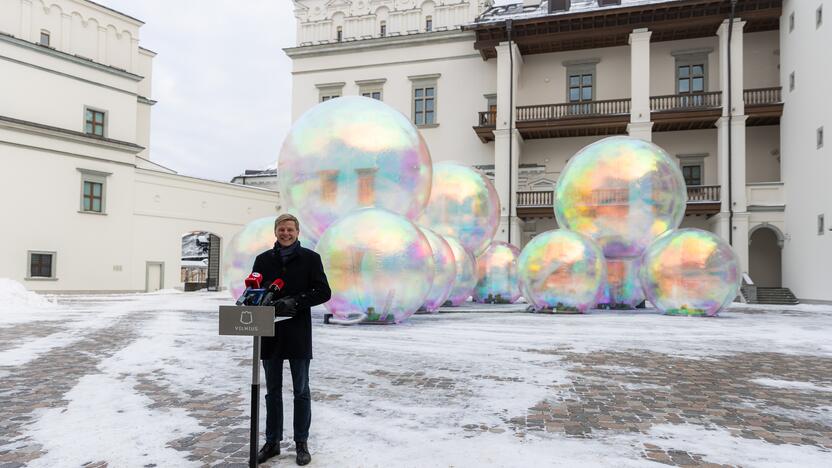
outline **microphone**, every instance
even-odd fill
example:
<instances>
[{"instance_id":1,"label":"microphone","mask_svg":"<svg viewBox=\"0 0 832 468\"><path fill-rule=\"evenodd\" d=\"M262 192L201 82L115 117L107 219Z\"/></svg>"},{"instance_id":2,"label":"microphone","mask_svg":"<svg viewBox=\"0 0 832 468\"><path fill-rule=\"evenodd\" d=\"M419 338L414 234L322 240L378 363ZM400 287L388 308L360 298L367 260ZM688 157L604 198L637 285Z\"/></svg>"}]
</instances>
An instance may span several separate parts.
<instances>
[{"instance_id":1,"label":"microphone","mask_svg":"<svg viewBox=\"0 0 832 468\"><path fill-rule=\"evenodd\" d=\"M238 306L243 305L249 297L252 290L260 288L260 286L262 279L262 275L256 272L252 272L244 281L246 288L242 295L237 299L236 304Z\"/></svg>"},{"instance_id":2,"label":"microphone","mask_svg":"<svg viewBox=\"0 0 832 468\"><path fill-rule=\"evenodd\" d=\"M274 300L274 296L281 291L285 284L281 278L277 278L268 288L266 294L260 302L260 304L266 306L271 305Z\"/></svg>"}]
</instances>

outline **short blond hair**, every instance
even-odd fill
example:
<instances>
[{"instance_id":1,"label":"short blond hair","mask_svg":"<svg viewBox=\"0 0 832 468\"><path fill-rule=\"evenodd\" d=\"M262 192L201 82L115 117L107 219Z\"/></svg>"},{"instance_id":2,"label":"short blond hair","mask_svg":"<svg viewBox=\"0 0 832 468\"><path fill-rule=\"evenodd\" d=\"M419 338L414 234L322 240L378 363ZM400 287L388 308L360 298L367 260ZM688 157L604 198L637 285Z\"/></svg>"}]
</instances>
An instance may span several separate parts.
<instances>
[{"instance_id":1,"label":"short blond hair","mask_svg":"<svg viewBox=\"0 0 832 468\"><path fill-rule=\"evenodd\" d=\"M274 224L274 229L276 230L279 224L285 221L292 221L296 224L296 228L299 232L299 223L298 219L294 216L288 213L284 213L277 217Z\"/></svg>"}]
</instances>

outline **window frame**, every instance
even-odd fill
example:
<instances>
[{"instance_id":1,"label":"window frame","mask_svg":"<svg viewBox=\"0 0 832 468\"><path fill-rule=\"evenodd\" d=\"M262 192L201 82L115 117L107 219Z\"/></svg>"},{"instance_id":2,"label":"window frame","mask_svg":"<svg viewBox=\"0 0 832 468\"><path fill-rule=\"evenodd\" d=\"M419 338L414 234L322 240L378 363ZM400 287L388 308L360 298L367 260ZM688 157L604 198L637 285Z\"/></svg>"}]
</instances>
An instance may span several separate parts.
<instances>
[{"instance_id":1,"label":"window frame","mask_svg":"<svg viewBox=\"0 0 832 468\"><path fill-rule=\"evenodd\" d=\"M320 103L325 101L343 96L343 89L345 85L345 82L331 82L329 83L323 83L315 84L315 86L318 90L319 95L318 102Z\"/></svg>"},{"instance_id":2,"label":"window frame","mask_svg":"<svg viewBox=\"0 0 832 468\"><path fill-rule=\"evenodd\" d=\"M107 215L107 180L111 173L81 168L76 168L81 175L80 194L80 203L78 212L84 214L103 215ZM86 183L101 184L100 207L100 211L85 208L85 198L87 198L85 191ZM92 199L90 203L90 208L92 208Z\"/></svg>"},{"instance_id":3,"label":"window frame","mask_svg":"<svg viewBox=\"0 0 832 468\"><path fill-rule=\"evenodd\" d=\"M680 170L684 176L684 167L699 167L699 175L700 183L697 185L688 185L688 180L685 179L686 186L704 186L706 179L706 166L705 161L708 156L707 152L697 154L676 154Z\"/></svg>"},{"instance_id":4,"label":"window frame","mask_svg":"<svg viewBox=\"0 0 832 468\"><path fill-rule=\"evenodd\" d=\"M343 42L343 26L337 26L336 29L336 39L335 37L336 42Z\"/></svg>"},{"instance_id":5,"label":"window frame","mask_svg":"<svg viewBox=\"0 0 832 468\"><path fill-rule=\"evenodd\" d=\"M57 280L57 251L33 250L28 250L27 254L26 275L25 280L34 281L53 281ZM50 265L50 276L32 276L32 255L47 255L51 256Z\"/></svg>"},{"instance_id":6,"label":"window frame","mask_svg":"<svg viewBox=\"0 0 832 468\"><path fill-rule=\"evenodd\" d=\"M824 128L825 127L821 126L816 129L816 149L820 149L823 148L824 144Z\"/></svg>"},{"instance_id":7,"label":"window frame","mask_svg":"<svg viewBox=\"0 0 832 468\"><path fill-rule=\"evenodd\" d=\"M823 9L823 4L820 4L816 9L815 13L816 25L816 29L818 29L822 26L823 22L823 15L822 17Z\"/></svg>"},{"instance_id":8,"label":"window frame","mask_svg":"<svg viewBox=\"0 0 832 468\"><path fill-rule=\"evenodd\" d=\"M387 35L387 24L385 20L381 20L379 26L379 31L380 37L386 37Z\"/></svg>"},{"instance_id":9,"label":"window frame","mask_svg":"<svg viewBox=\"0 0 832 468\"><path fill-rule=\"evenodd\" d=\"M699 94L709 92L709 72L710 68L708 59L709 54L713 52L713 48L703 48L701 49L694 49L675 51L670 54L675 57L674 66L674 90L676 95L685 94ZM702 66L702 91L692 91L694 77L692 73L693 66ZM684 92L680 91L680 67L691 67L687 78L689 85L689 90Z\"/></svg>"},{"instance_id":10,"label":"window frame","mask_svg":"<svg viewBox=\"0 0 832 468\"><path fill-rule=\"evenodd\" d=\"M796 80L795 73L793 70L789 75L789 91L791 92L795 90L796 84Z\"/></svg>"},{"instance_id":11,"label":"window frame","mask_svg":"<svg viewBox=\"0 0 832 468\"><path fill-rule=\"evenodd\" d=\"M826 226L825 225L825 218L824 214L821 214L817 215L817 235L825 235Z\"/></svg>"},{"instance_id":12,"label":"window frame","mask_svg":"<svg viewBox=\"0 0 832 468\"><path fill-rule=\"evenodd\" d=\"M42 29L40 32L40 35L38 44L47 47L51 47L51 34L49 30ZM44 41L44 36L46 39L45 43Z\"/></svg>"},{"instance_id":13,"label":"window frame","mask_svg":"<svg viewBox=\"0 0 832 468\"><path fill-rule=\"evenodd\" d=\"M411 105L411 121L419 128L433 128L439 126L438 115L438 81L442 74L431 74L429 75L419 75L409 76L411 83L410 103ZM420 99L416 96L418 88L424 90L420 100L423 102L422 111L423 120L421 124L417 122L417 100ZM427 116L426 103L430 97L432 102L433 121L427 124ZM433 89L432 96L427 96L427 89Z\"/></svg>"},{"instance_id":14,"label":"window frame","mask_svg":"<svg viewBox=\"0 0 832 468\"><path fill-rule=\"evenodd\" d=\"M795 13L794 11L790 13L788 21L789 21L789 33L793 32L795 28Z\"/></svg>"},{"instance_id":15,"label":"window frame","mask_svg":"<svg viewBox=\"0 0 832 468\"><path fill-rule=\"evenodd\" d=\"M379 78L381 79L356 80L355 83L359 89L359 95L376 99L380 101L384 101L384 93L383 89L386 82L386 78ZM374 93L378 93L378 98L371 95ZM366 95L370 93L370 97Z\"/></svg>"},{"instance_id":16,"label":"window frame","mask_svg":"<svg viewBox=\"0 0 832 468\"><path fill-rule=\"evenodd\" d=\"M432 15L427 15L425 18L425 31L428 32L432 32L433 30L433 19Z\"/></svg>"},{"instance_id":17,"label":"window frame","mask_svg":"<svg viewBox=\"0 0 832 468\"><path fill-rule=\"evenodd\" d=\"M83 132L85 135L97 138L107 138L108 132L108 112L103 109L90 106L84 106L83 121ZM88 113L92 113L93 120L92 121L92 132L87 132L87 124L91 121L88 121L87 116ZM96 124L102 125L101 126L101 134L94 133ZM102 114L102 119L99 124L95 119L95 114Z\"/></svg>"}]
</instances>

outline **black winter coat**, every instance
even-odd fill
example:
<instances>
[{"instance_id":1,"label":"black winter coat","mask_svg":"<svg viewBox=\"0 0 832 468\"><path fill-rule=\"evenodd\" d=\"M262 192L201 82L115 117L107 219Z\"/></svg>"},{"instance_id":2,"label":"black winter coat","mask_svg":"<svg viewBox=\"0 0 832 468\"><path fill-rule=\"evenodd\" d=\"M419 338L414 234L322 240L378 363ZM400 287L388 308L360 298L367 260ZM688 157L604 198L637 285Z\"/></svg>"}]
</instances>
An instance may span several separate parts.
<instances>
[{"instance_id":1,"label":"black winter coat","mask_svg":"<svg viewBox=\"0 0 832 468\"><path fill-rule=\"evenodd\" d=\"M297 300L297 312L295 317L275 323L275 337L262 337L260 359L312 359L311 307L330 300L331 292L322 264L320 256L314 251L301 247L296 254L288 259L285 264L276 249L278 244L274 248L264 252L256 257L252 271L263 275L262 284L266 287L279 277L286 283L277 298L292 296Z\"/></svg>"}]
</instances>

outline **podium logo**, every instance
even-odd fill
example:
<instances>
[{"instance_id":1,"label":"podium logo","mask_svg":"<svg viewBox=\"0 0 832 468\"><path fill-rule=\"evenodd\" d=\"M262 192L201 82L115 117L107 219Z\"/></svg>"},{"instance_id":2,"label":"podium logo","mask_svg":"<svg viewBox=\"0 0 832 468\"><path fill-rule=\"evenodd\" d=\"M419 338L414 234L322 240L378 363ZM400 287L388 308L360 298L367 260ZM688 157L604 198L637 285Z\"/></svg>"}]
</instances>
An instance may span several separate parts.
<instances>
[{"instance_id":1,"label":"podium logo","mask_svg":"<svg viewBox=\"0 0 832 468\"><path fill-rule=\"evenodd\" d=\"M253 321L253 317L251 312L249 311L242 311L240 317L240 323L247 325L251 324Z\"/></svg>"}]
</instances>

